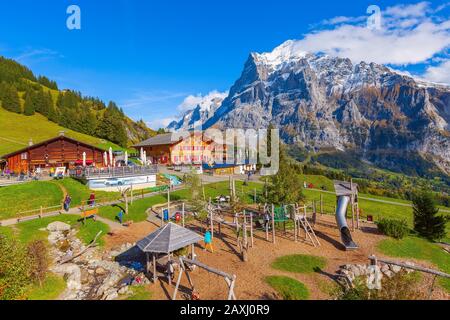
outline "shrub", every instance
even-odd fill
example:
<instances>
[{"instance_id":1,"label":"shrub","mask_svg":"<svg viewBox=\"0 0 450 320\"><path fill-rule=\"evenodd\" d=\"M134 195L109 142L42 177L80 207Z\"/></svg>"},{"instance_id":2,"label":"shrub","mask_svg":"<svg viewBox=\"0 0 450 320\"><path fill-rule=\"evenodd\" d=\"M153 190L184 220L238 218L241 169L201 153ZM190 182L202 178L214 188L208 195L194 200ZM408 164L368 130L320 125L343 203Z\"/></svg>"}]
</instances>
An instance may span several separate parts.
<instances>
[{"instance_id":1,"label":"shrub","mask_svg":"<svg viewBox=\"0 0 450 320\"><path fill-rule=\"evenodd\" d=\"M383 218L377 223L378 229L383 234L399 240L404 238L404 237L408 235L409 231L409 229L406 221L402 220L396 220Z\"/></svg>"},{"instance_id":2,"label":"shrub","mask_svg":"<svg viewBox=\"0 0 450 320\"><path fill-rule=\"evenodd\" d=\"M419 235L427 239L432 241L441 239L446 236L446 226L447 218L439 214L439 209L437 208L432 195L429 193L422 192L413 196L414 229Z\"/></svg>"},{"instance_id":3,"label":"shrub","mask_svg":"<svg viewBox=\"0 0 450 320\"><path fill-rule=\"evenodd\" d=\"M0 300L15 300L24 299L30 279L29 264L29 258L25 249L19 242L12 238L7 238L0 235Z\"/></svg>"},{"instance_id":4,"label":"shrub","mask_svg":"<svg viewBox=\"0 0 450 320\"><path fill-rule=\"evenodd\" d=\"M44 242L40 240L30 242L27 247L27 252L30 259L30 276L33 281L38 283L41 288L45 280L49 265L49 261L48 257L47 248Z\"/></svg>"},{"instance_id":5,"label":"shrub","mask_svg":"<svg viewBox=\"0 0 450 320\"><path fill-rule=\"evenodd\" d=\"M398 273L391 278L384 277L382 281L382 286L381 290L372 290L368 288L364 277L359 277L354 280L352 289L339 289L334 295L339 300L421 300L425 298L419 289L418 291L418 285L420 281L420 274L416 273L407 274L405 271Z\"/></svg>"}]
</instances>

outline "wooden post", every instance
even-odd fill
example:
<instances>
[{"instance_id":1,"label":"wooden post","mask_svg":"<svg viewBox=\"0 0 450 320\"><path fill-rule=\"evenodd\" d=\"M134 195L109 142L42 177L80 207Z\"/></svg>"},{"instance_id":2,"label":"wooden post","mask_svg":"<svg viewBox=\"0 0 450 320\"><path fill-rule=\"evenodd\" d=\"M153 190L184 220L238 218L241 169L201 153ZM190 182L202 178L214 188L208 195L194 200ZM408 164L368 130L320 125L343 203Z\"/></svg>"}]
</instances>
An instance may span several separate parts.
<instances>
[{"instance_id":1,"label":"wooden post","mask_svg":"<svg viewBox=\"0 0 450 320\"><path fill-rule=\"evenodd\" d=\"M324 214L323 209L323 195L321 192L320 197L320 214L322 215Z\"/></svg>"},{"instance_id":2,"label":"wooden post","mask_svg":"<svg viewBox=\"0 0 450 320\"><path fill-rule=\"evenodd\" d=\"M134 197L133 190L133 184L131 184L131 201L130 202L132 206L133 204Z\"/></svg>"},{"instance_id":3,"label":"wooden post","mask_svg":"<svg viewBox=\"0 0 450 320\"><path fill-rule=\"evenodd\" d=\"M276 242L275 235L276 237L275 232L275 208L273 204L272 205L272 241L274 245Z\"/></svg>"},{"instance_id":4,"label":"wooden post","mask_svg":"<svg viewBox=\"0 0 450 320\"><path fill-rule=\"evenodd\" d=\"M150 263L149 254L150 253L146 252L146 272L149 273L150 271Z\"/></svg>"},{"instance_id":5,"label":"wooden post","mask_svg":"<svg viewBox=\"0 0 450 320\"><path fill-rule=\"evenodd\" d=\"M252 249L254 246L253 228L253 214L251 211L250 216L250 230L251 244Z\"/></svg>"},{"instance_id":6,"label":"wooden post","mask_svg":"<svg viewBox=\"0 0 450 320\"><path fill-rule=\"evenodd\" d=\"M313 200L313 209L312 207L313 211L312 219L313 223L313 226L315 226L317 221L317 215L316 204L316 200Z\"/></svg>"},{"instance_id":7,"label":"wooden post","mask_svg":"<svg viewBox=\"0 0 450 320\"><path fill-rule=\"evenodd\" d=\"M141 189L141 196L143 200L144 198L144 191L145 190Z\"/></svg>"},{"instance_id":8,"label":"wooden post","mask_svg":"<svg viewBox=\"0 0 450 320\"><path fill-rule=\"evenodd\" d=\"M152 253L153 269L153 281L155 284L158 278L157 272L156 269L156 258L155 253Z\"/></svg>"},{"instance_id":9,"label":"wooden post","mask_svg":"<svg viewBox=\"0 0 450 320\"><path fill-rule=\"evenodd\" d=\"M258 203L257 202L257 190L255 187L254 192L254 204Z\"/></svg>"},{"instance_id":10,"label":"wooden post","mask_svg":"<svg viewBox=\"0 0 450 320\"><path fill-rule=\"evenodd\" d=\"M297 204L295 204L294 207L294 216L293 214L294 222L294 234L295 242L299 241L298 240L298 236L297 221Z\"/></svg>"},{"instance_id":11,"label":"wooden post","mask_svg":"<svg viewBox=\"0 0 450 320\"><path fill-rule=\"evenodd\" d=\"M213 211L210 206L210 226L211 238L213 241L214 237L214 221L213 223L214 215Z\"/></svg>"},{"instance_id":12,"label":"wooden post","mask_svg":"<svg viewBox=\"0 0 450 320\"><path fill-rule=\"evenodd\" d=\"M168 195L167 206L169 218L170 220L170 185L169 183L168 190Z\"/></svg>"},{"instance_id":13,"label":"wooden post","mask_svg":"<svg viewBox=\"0 0 450 320\"><path fill-rule=\"evenodd\" d=\"M193 244L191 244L191 260L196 260L195 257L195 245Z\"/></svg>"},{"instance_id":14,"label":"wooden post","mask_svg":"<svg viewBox=\"0 0 450 320\"><path fill-rule=\"evenodd\" d=\"M185 204L183 201L182 206L182 226L185 227Z\"/></svg>"},{"instance_id":15,"label":"wooden post","mask_svg":"<svg viewBox=\"0 0 450 320\"><path fill-rule=\"evenodd\" d=\"M127 216L129 211L128 208L128 198L126 190L124 193L125 201L125 213Z\"/></svg>"}]
</instances>

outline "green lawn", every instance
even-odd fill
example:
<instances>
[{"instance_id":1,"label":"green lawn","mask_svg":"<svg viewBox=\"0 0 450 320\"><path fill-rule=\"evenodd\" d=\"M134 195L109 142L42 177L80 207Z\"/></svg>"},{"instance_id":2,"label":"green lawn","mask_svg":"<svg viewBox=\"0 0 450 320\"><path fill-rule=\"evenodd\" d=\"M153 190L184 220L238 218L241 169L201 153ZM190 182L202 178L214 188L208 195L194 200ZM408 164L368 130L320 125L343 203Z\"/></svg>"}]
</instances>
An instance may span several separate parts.
<instances>
[{"instance_id":1,"label":"green lawn","mask_svg":"<svg viewBox=\"0 0 450 320\"><path fill-rule=\"evenodd\" d=\"M125 299L127 300L140 301L147 300L151 300L152 298L152 292L145 286L135 286L130 290L132 290L132 294Z\"/></svg>"},{"instance_id":2,"label":"green lawn","mask_svg":"<svg viewBox=\"0 0 450 320\"><path fill-rule=\"evenodd\" d=\"M295 273L312 273L324 268L326 265L326 260L321 257L312 256L308 255L291 255L287 256L284 256L277 259L271 265L273 269Z\"/></svg>"},{"instance_id":3,"label":"green lawn","mask_svg":"<svg viewBox=\"0 0 450 320\"><path fill-rule=\"evenodd\" d=\"M26 147L31 139L36 143L50 139L58 136L61 131L64 131L66 136L70 137L75 139L107 150L110 146L114 149L120 150L121 148L114 144L104 140L73 131L62 127L50 121L42 115L38 114L31 116L26 116L10 112L0 107L0 156L7 154Z\"/></svg>"},{"instance_id":4,"label":"green lawn","mask_svg":"<svg viewBox=\"0 0 450 320\"><path fill-rule=\"evenodd\" d=\"M409 258L428 261L432 263L442 271L450 274L450 255L444 251L441 247L424 239L416 237L408 237L402 240L388 239L381 242L377 248L380 252L386 255L399 258ZM450 293L450 279L440 278L439 283Z\"/></svg>"},{"instance_id":5,"label":"green lawn","mask_svg":"<svg viewBox=\"0 0 450 320\"><path fill-rule=\"evenodd\" d=\"M60 205L63 197L63 194L60 188L55 184L51 182L46 182L34 181L28 183L0 188L0 219L6 219L16 217L19 212L37 209L41 206L46 207L56 206ZM27 215L39 214L39 211L38 211Z\"/></svg>"},{"instance_id":6,"label":"green lawn","mask_svg":"<svg viewBox=\"0 0 450 320\"><path fill-rule=\"evenodd\" d=\"M307 287L302 283L294 279L288 277L280 276L270 276L265 278L266 282L274 289L276 290L281 297L285 300L308 300L309 296L309 291Z\"/></svg>"},{"instance_id":7,"label":"green lawn","mask_svg":"<svg viewBox=\"0 0 450 320\"><path fill-rule=\"evenodd\" d=\"M30 300L45 301L56 300L59 296L66 288L66 284L63 278L56 275L49 273L47 277L42 286L42 287L36 284L31 287L27 299Z\"/></svg>"},{"instance_id":8,"label":"green lawn","mask_svg":"<svg viewBox=\"0 0 450 320\"><path fill-rule=\"evenodd\" d=\"M67 178L62 180L42 181L35 181L17 185L0 188L0 220L18 217L21 212L32 210L36 210L35 211L20 215L25 216L38 214L41 206L44 208L56 207L45 212L55 211L59 210L64 196L63 192L64 188L72 198L72 206L80 205L84 201L88 200L92 191L85 185L71 178ZM96 198L98 201L119 199L121 195L117 192L108 192L96 191Z\"/></svg>"},{"instance_id":9,"label":"green lawn","mask_svg":"<svg viewBox=\"0 0 450 320\"><path fill-rule=\"evenodd\" d=\"M326 191L329 191L334 192L334 185L333 181L324 176L316 175L300 175L300 180L302 188L303 186L303 182L307 182L308 186L310 184L312 184L314 189L322 189Z\"/></svg>"},{"instance_id":10,"label":"green lawn","mask_svg":"<svg viewBox=\"0 0 450 320\"><path fill-rule=\"evenodd\" d=\"M85 244L89 244L95 237L99 231L103 231L102 236L98 239L99 246L104 244L102 237L109 232L109 226L99 221L95 222L92 220L87 220L86 225L83 225L77 221L80 217L72 215L59 215L61 216L52 217L24 222L15 226L18 230L18 238L23 243L28 243L35 240L46 240L48 233L45 229L51 222L58 221L66 223L79 230L78 235Z\"/></svg>"}]
</instances>

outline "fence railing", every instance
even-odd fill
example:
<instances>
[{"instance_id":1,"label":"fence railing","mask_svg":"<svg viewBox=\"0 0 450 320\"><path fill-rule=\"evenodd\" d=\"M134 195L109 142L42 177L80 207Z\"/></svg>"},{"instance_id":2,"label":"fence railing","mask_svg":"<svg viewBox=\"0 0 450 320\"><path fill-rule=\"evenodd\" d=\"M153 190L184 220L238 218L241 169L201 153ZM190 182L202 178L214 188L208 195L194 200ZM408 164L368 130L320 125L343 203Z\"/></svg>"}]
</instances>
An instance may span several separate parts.
<instances>
[{"instance_id":1,"label":"fence railing","mask_svg":"<svg viewBox=\"0 0 450 320\"><path fill-rule=\"evenodd\" d=\"M158 173L158 165L152 165L150 166L132 166L100 168L92 168L74 169L69 171L70 177L91 179L100 178L114 178L127 177L139 175L153 175Z\"/></svg>"}]
</instances>

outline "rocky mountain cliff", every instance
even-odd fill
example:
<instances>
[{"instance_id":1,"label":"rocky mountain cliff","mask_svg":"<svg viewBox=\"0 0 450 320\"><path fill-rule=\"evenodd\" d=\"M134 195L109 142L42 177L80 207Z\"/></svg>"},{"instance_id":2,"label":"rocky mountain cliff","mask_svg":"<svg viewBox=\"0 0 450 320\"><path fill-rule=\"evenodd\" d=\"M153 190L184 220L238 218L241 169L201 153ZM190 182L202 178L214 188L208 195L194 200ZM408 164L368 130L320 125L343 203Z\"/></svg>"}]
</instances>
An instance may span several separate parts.
<instances>
[{"instance_id":1,"label":"rocky mountain cliff","mask_svg":"<svg viewBox=\"0 0 450 320\"><path fill-rule=\"evenodd\" d=\"M355 64L352 60L298 51L294 41L288 41L270 53L252 53L246 63L241 76L230 90L229 95L215 111L204 122L204 128L212 127L227 128L267 128L271 123L280 128L283 140L288 143L294 143L313 151L333 149L342 151L351 149L360 153L361 157L383 167L389 167L389 162L394 162L408 154L418 155L435 165L448 174L450 173L450 87L422 82L381 65L363 62Z\"/></svg>"}]
</instances>

